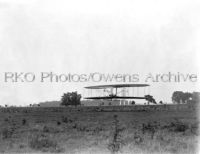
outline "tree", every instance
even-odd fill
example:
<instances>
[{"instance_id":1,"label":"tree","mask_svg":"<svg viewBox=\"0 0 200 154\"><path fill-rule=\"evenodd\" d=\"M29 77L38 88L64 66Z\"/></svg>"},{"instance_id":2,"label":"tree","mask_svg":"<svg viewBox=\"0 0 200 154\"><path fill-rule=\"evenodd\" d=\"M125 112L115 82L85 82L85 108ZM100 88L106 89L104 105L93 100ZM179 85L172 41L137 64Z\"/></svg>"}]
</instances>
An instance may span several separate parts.
<instances>
[{"instance_id":1,"label":"tree","mask_svg":"<svg viewBox=\"0 0 200 154\"><path fill-rule=\"evenodd\" d=\"M182 103L188 103L192 101L190 100L194 100L197 95L195 97L194 95L196 94L192 93L179 91L175 91L172 96L172 99L173 103L181 104Z\"/></svg>"},{"instance_id":2,"label":"tree","mask_svg":"<svg viewBox=\"0 0 200 154\"><path fill-rule=\"evenodd\" d=\"M154 96L149 95L145 95L145 98L148 102L148 106L149 104L150 103L157 104L154 98L152 97Z\"/></svg>"},{"instance_id":3,"label":"tree","mask_svg":"<svg viewBox=\"0 0 200 154\"><path fill-rule=\"evenodd\" d=\"M185 103L189 103L187 102L191 99L189 98L192 98L192 93L186 92L185 92L182 97L184 97L182 99L184 104Z\"/></svg>"},{"instance_id":4,"label":"tree","mask_svg":"<svg viewBox=\"0 0 200 154\"><path fill-rule=\"evenodd\" d=\"M182 100L183 102L183 97L184 93L181 91L175 91L172 96L172 102L175 103L180 104L181 102Z\"/></svg>"},{"instance_id":5,"label":"tree","mask_svg":"<svg viewBox=\"0 0 200 154\"><path fill-rule=\"evenodd\" d=\"M64 93L61 99L61 105L65 106L72 105L76 106L82 104L80 103L81 97L81 95L76 92L67 92L69 93Z\"/></svg>"},{"instance_id":6,"label":"tree","mask_svg":"<svg viewBox=\"0 0 200 154\"><path fill-rule=\"evenodd\" d=\"M131 101L131 105L135 105L135 101Z\"/></svg>"},{"instance_id":7,"label":"tree","mask_svg":"<svg viewBox=\"0 0 200 154\"><path fill-rule=\"evenodd\" d=\"M199 103L200 101L200 92L193 92L191 98L192 98L192 102L195 103Z\"/></svg>"}]
</instances>

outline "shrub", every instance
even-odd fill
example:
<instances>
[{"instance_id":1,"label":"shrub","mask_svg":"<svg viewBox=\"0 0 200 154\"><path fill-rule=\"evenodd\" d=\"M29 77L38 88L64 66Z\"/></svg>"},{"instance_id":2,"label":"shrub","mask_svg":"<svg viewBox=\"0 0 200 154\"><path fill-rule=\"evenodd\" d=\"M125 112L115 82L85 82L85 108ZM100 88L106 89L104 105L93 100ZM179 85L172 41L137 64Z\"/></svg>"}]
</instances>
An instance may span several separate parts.
<instances>
[{"instance_id":1,"label":"shrub","mask_svg":"<svg viewBox=\"0 0 200 154\"><path fill-rule=\"evenodd\" d=\"M14 131L14 129L13 128L5 127L7 128L3 128L1 132L2 138L3 139L11 138Z\"/></svg>"},{"instance_id":2,"label":"shrub","mask_svg":"<svg viewBox=\"0 0 200 154\"><path fill-rule=\"evenodd\" d=\"M22 125L25 125L27 121L25 120L27 119L23 119L22 121Z\"/></svg>"},{"instance_id":3,"label":"shrub","mask_svg":"<svg viewBox=\"0 0 200 154\"><path fill-rule=\"evenodd\" d=\"M62 116L64 117L62 117L62 122L67 123L72 123L74 121L72 120L67 117Z\"/></svg>"},{"instance_id":4,"label":"shrub","mask_svg":"<svg viewBox=\"0 0 200 154\"><path fill-rule=\"evenodd\" d=\"M122 141L122 136L121 134L124 130L125 128L119 126L121 126L119 122L118 117L119 116L115 115L113 117L114 119L113 123L114 129L113 136L111 142L108 146L108 148L112 153L116 153L123 147L121 146L125 143Z\"/></svg>"},{"instance_id":5,"label":"shrub","mask_svg":"<svg viewBox=\"0 0 200 154\"><path fill-rule=\"evenodd\" d=\"M138 134L137 135L135 132L134 137L135 144L141 144L142 143L144 139Z\"/></svg>"},{"instance_id":6,"label":"shrub","mask_svg":"<svg viewBox=\"0 0 200 154\"><path fill-rule=\"evenodd\" d=\"M172 124L174 127L174 131L177 132L184 132L188 129L188 125L183 123L172 123Z\"/></svg>"},{"instance_id":7,"label":"shrub","mask_svg":"<svg viewBox=\"0 0 200 154\"><path fill-rule=\"evenodd\" d=\"M66 117L62 117L62 122L67 123L68 123L68 118Z\"/></svg>"},{"instance_id":8,"label":"shrub","mask_svg":"<svg viewBox=\"0 0 200 154\"><path fill-rule=\"evenodd\" d=\"M60 121L57 121L57 124L58 126L62 124L61 123Z\"/></svg>"},{"instance_id":9,"label":"shrub","mask_svg":"<svg viewBox=\"0 0 200 154\"><path fill-rule=\"evenodd\" d=\"M29 145L32 149L39 150L45 152L45 151L56 152L60 151L60 149L56 141L51 139L50 137L44 134L40 133L37 134L33 136L32 135L29 141Z\"/></svg>"},{"instance_id":10,"label":"shrub","mask_svg":"<svg viewBox=\"0 0 200 154\"><path fill-rule=\"evenodd\" d=\"M93 130L92 128L92 132L95 134L97 134L102 131L103 131L103 128L100 126L95 127Z\"/></svg>"},{"instance_id":11,"label":"shrub","mask_svg":"<svg viewBox=\"0 0 200 154\"><path fill-rule=\"evenodd\" d=\"M142 127L142 132L143 134L147 132L151 134L151 138L153 139L155 133L158 127L158 125L156 124L151 124L153 123L144 124L143 122Z\"/></svg>"},{"instance_id":12,"label":"shrub","mask_svg":"<svg viewBox=\"0 0 200 154\"><path fill-rule=\"evenodd\" d=\"M5 122L9 122L9 119L7 118L4 119Z\"/></svg>"},{"instance_id":13,"label":"shrub","mask_svg":"<svg viewBox=\"0 0 200 154\"><path fill-rule=\"evenodd\" d=\"M198 123L195 123L191 125L190 130L193 134L198 135L198 131L199 125Z\"/></svg>"},{"instance_id":14,"label":"shrub","mask_svg":"<svg viewBox=\"0 0 200 154\"><path fill-rule=\"evenodd\" d=\"M58 133L62 131L56 127L50 126L44 126L43 128L43 132L48 133Z\"/></svg>"},{"instance_id":15,"label":"shrub","mask_svg":"<svg viewBox=\"0 0 200 154\"><path fill-rule=\"evenodd\" d=\"M172 122L168 125L163 127L163 128L167 128L169 131L180 132L185 132L189 127L190 126L186 123L184 123L178 120L176 120Z\"/></svg>"}]
</instances>

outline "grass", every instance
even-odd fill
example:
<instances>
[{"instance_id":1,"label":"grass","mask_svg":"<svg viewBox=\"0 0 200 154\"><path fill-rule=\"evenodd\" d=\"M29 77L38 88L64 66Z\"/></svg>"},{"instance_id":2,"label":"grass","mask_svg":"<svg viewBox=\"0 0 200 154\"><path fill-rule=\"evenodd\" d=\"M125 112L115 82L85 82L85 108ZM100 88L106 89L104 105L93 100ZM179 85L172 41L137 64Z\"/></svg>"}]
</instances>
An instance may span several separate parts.
<instances>
[{"instance_id":1,"label":"grass","mask_svg":"<svg viewBox=\"0 0 200 154\"><path fill-rule=\"evenodd\" d=\"M196 113L189 110L181 110L155 111L149 110L126 112L108 111L104 112L95 109L85 112L84 112L82 108L77 111L66 108L15 108L9 109L0 109L0 153L110 153L143 153L147 154L152 153L159 153L190 154L197 153L197 147L199 134L198 129L199 123L198 118Z\"/></svg>"},{"instance_id":2,"label":"grass","mask_svg":"<svg viewBox=\"0 0 200 154\"><path fill-rule=\"evenodd\" d=\"M121 134L124 130L126 128L122 127L121 126L119 122L118 117L117 115L114 115L113 130L113 134L110 144L109 143L108 148L112 153L116 153L119 152L123 145L123 140L121 139L122 135Z\"/></svg>"},{"instance_id":3,"label":"grass","mask_svg":"<svg viewBox=\"0 0 200 154\"><path fill-rule=\"evenodd\" d=\"M48 134L43 133L39 133L35 134L34 133L29 137L29 141L28 143L30 148L31 148L38 151L47 152L62 152L62 150L59 146L56 140Z\"/></svg>"}]
</instances>

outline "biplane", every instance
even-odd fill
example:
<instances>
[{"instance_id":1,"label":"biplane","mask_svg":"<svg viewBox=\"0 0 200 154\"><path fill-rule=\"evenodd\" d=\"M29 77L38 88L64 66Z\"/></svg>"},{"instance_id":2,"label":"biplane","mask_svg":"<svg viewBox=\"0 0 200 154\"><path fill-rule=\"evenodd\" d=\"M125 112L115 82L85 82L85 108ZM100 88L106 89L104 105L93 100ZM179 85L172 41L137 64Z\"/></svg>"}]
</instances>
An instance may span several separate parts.
<instances>
[{"instance_id":1,"label":"biplane","mask_svg":"<svg viewBox=\"0 0 200 154\"><path fill-rule=\"evenodd\" d=\"M105 85L89 86L84 88L88 91L87 97L84 97L84 99L97 100L128 100L141 99L145 99L146 101L146 94L149 94L149 86L151 85L145 84L114 84L110 85Z\"/></svg>"}]
</instances>

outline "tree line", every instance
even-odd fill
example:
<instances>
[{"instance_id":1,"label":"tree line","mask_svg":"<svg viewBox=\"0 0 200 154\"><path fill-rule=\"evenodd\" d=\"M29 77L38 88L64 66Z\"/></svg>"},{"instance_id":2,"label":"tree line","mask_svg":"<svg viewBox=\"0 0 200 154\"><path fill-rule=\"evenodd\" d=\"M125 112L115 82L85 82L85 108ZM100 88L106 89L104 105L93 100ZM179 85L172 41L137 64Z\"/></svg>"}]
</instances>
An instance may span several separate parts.
<instances>
[{"instance_id":1,"label":"tree line","mask_svg":"<svg viewBox=\"0 0 200 154\"><path fill-rule=\"evenodd\" d=\"M198 103L200 100L200 92L191 92L193 93L180 91L175 91L174 93L173 91L172 98L172 102L175 104L179 104L194 103Z\"/></svg>"},{"instance_id":2,"label":"tree line","mask_svg":"<svg viewBox=\"0 0 200 154\"><path fill-rule=\"evenodd\" d=\"M179 104L194 103L198 103L200 100L200 92L191 92L193 93L180 91L174 91L172 95L172 102L175 104ZM81 94L79 94L75 91L76 92L70 92L64 93L62 97L61 98L61 105L64 106L70 106L68 105L76 106L81 105ZM157 104L157 103L153 97L154 96L149 95L145 95L145 100L147 100L149 105L149 103ZM158 103L163 104L163 102L161 101Z\"/></svg>"}]
</instances>

